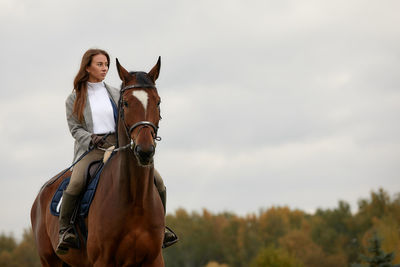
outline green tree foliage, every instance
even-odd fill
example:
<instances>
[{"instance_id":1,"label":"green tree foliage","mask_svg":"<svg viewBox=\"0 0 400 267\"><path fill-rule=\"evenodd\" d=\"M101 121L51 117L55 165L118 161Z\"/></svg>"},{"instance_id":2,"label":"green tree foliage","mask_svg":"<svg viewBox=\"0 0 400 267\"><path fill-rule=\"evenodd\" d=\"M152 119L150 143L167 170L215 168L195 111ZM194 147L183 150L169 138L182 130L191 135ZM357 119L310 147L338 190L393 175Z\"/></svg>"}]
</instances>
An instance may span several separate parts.
<instances>
[{"instance_id":1,"label":"green tree foliage","mask_svg":"<svg viewBox=\"0 0 400 267\"><path fill-rule=\"evenodd\" d=\"M230 213L225 213L213 215L204 209L202 216L196 212L189 214L183 209L176 210L175 216L168 215L167 218L168 225L175 229L180 239L178 243L164 252L165 262L167 262L167 266L197 267L206 265L209 261L214 261L222 263L229 263L229 266L241 266L241 262L249 262L254 256L258 249L261 242L257 234L257 220L253 215L246 218L241 218Z\"/></svg>"},{"instance_id":2,"label":"green tree foliage","mask_svg":"<svg viewBox=\"0 0 400 267\"><path fill-rule=\"evenodd\" d=\"M381 248L381 242L382 240L375 232L371 238L370 237L368 251L370 255L368 256L361 254L360 256L363 261L367 263L367 265L359 264L353 264L352 267L360 267L364 266L373 267L392 267L393 265L391 264L394 258L394 254L393 252L389 253L385 253Z\"/></svg>"},{"instance_id":3,"label":"green tree foliage","mask_svg":"<svg viewBox=\"0 0 400 267\"><path fill-rule=\"evenodd\" d=\"M281 248L275 248L274 246L270 246L262 249L260 251L250 264L250 267L266 267L264 266L273 267L303 267L302 262L295 257L291 255L285 250Z\"/></svg>"},{"instance_id":4,"label":"green tree foliage","mask_svg":"<svg viewBox=\"0 0 400 267\"><path fill-rule=\"evenodd\" d=\"M11 252L15 249L16 245L17 245L15 240L13 236L11 235L7 235L3 233L0 236L0 251L2 252L4 251Z\"/></svg>"},{"instance_id":5,"label":"green tree foliage","mask_svg":"<svg viewBox=\"0 0 400 267\"><path fill-rule=\"evenodd\" d=\"M357 232L354 226L353 219L353 215L351 214L350 205L343 201L339 201L338 207L334 209L328 209L326 210L318 209L310 221L311 223L311 237L314 242L322 248L323 252L331 255L334 254L339 254L344 251L350 259L355 259L357 256L358 247L354 245L354 240L357 240Z\"/></svg>"}]
</instances>

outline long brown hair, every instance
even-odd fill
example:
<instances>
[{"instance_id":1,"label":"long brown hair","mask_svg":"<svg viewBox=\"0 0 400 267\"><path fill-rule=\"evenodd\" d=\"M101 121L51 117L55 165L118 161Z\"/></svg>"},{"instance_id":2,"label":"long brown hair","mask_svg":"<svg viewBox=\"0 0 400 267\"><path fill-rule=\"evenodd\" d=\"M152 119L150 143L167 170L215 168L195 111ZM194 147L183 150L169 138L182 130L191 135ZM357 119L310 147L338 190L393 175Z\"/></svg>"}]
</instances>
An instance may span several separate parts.
<instances>
[{"instance_id":1,"label":"long brown hair","mask_svg":"<svg viewBox=\"0 0 400 267\"><path fill-rule=\"evenodd\" d=\"M80 68L75 78L73 83L75 92L76 92L76 97L73 108L73 112L72 114L76 116L79 121L83 121L84 117L83 116L83 111L86 104L87 92L87 82L89 79L89 74L85 69L90 66L92 62L92 59L95 55L102 54L106 56L109 64L110 64L110 58L107 52L103 50L99 49L88 49L84 54L82 58Z\"/></svg>"}]
</instances>

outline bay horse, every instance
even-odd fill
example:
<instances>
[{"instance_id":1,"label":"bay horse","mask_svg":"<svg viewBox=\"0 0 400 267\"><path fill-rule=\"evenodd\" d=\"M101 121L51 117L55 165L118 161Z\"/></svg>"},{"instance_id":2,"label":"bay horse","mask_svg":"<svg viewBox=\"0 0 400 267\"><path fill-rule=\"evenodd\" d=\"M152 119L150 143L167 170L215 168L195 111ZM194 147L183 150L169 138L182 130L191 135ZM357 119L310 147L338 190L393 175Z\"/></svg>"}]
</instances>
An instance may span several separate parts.
<instances>
[{"instance_id":1,"label":"bay horse","mask_svg":"<svg viewBox=\"0 0 400 267\"><path fill-rule=\"evenodd\" d=\"M118 146L114 155L104 167L86 221L88 228L87 244L79 249L69 249L68 254L58 256L55 252L58 241L59 222L57 217L52 215L49 208L52 197L60 184L71 172L50 179L41 189L33 204L31 211L31 223L42 266L93 266L97 267L112 266L128 266L155 267L164 266L164 261L162 255L162 247L165 225L164 212L161 200L154 183L154 166L153 159L157 137L158 124L161 117L159 108L160 100L155 84L160 72L161 60L159 56L157 63L148 73L142 72L128 72L116 59L118 74L122 81L122 86L118 108L118 117L117 130Z\"/></svg>"}]
</instances>

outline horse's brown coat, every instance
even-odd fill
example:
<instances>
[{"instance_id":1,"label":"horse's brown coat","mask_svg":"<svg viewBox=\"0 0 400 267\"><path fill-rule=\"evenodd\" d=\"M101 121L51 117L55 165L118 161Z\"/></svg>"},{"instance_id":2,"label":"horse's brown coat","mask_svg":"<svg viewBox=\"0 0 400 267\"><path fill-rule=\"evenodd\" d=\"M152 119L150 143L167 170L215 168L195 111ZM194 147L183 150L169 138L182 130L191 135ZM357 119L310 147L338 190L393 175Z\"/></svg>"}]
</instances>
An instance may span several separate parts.
<instances>
[{"instance_id":1,"label":"horse's brown coat","mask_svg":"<svg viewBox=\"0 0 400 267\"><path fill-rule=\"evenodd\" d=\"M165 227L163 207L157 190L154 184L154 169L151 158L148 162L142 162L130 148L120 151L109 161L102 172L96 193L91 206L87 220L88 230L87 246L80 249L70 249L66 255L56 255L55 251L58 241L58 217L51 215L49 207L51 199L62 180L71 173L65 174L57 180L52 179L41 189L32 207L31 214L32 226L42 266L62 266L62 262L75 266L131 266L154 267L164 266L161 249ZM150 127L136 128L128 138L126 128L139 121L149 121L157 125L160 118L157 104L160 100L156 88L139 88L148 92L148 98L147 112L143 112L140 107L144 107L132 95L132 89L125 91L122 96L129 106L123 108L125 124L119 117L118 128L118 137L120 146L128 144L131 138L145 151L154 146L154 134ZM134 74L130 74L117 62L118 73L124 85L130 85L136 82ZM154 81L158 78L160 67L160 59L147 75Z\"/></svg>"}]
</instances>

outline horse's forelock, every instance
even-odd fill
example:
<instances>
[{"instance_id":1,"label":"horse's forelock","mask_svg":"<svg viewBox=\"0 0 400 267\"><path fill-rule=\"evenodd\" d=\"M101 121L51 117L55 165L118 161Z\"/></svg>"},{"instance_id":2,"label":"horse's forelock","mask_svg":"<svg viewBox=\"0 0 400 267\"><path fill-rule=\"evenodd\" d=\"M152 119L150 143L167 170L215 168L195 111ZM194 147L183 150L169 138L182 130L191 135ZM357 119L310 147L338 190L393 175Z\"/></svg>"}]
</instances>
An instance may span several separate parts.
<instances>
[{"instance_id":1,"label":"horse's forelock","mask_svg":"<svg viewBox=\"0 0 400 267\"><path fill-rule=\"evenodd\" d=\"M136 71L132 71L128 73L131 74L129 75L135 76L136 82L136 84L148 86L153 86L155 85L153 81L148 75L146 72ZM123 82L120 87L121 90L124 86Z\"/></svg>"},{"instance_id":2,"label":"horse's forelock","mask_svg":"<svg viewBox=\"0 0 400 267\"><path fill-rule=\"evenodd\" d=\"M138 84L152 86L154 86L154 82L152 80L148 75L146 72L137 72L135 73L137 85Z\"/></svg>"}]
</instances>

